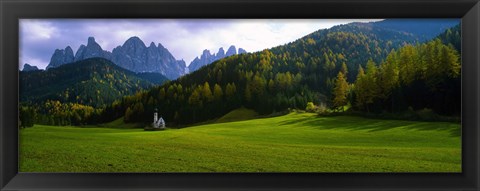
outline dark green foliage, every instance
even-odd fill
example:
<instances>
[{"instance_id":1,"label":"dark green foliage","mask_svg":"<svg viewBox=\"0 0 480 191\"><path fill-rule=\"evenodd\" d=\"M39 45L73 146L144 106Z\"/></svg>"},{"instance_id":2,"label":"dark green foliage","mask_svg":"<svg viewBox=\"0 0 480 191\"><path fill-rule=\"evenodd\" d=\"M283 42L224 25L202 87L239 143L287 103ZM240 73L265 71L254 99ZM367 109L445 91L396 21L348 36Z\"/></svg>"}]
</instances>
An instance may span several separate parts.
<instances>
[{"instance_id":1,"label":"dark green foliage","mask_svg":"<svg viewBox=\"0 0 480 191\"><path fill-rule=\"evenodd\" d=\"M156 85L161 85L169 80L168 78L163 75L159 73L154 73L149 72L145 73L138 73L136 74L138 77L148 81Z\"/></svg>"},{"instance_id":2,"label":"dark green foliage","mask_svg":"<svg viewBox=\"0 0 480 191\"><path fill-rule=\"evenodd\" d=\"M19 127L23 128L28 127L32 127L34 124L36 117L36 113L34 109L34 108L26 106L20 106L19 109Z\"/></svg>"},{"instance_id":3,"label":"dark green foliage","mask_svg":"<svg viewBox=\"0 0 480 191\"><path fill-rule=\"evenodd\" d=\"M461 31L460 24L456 25L456 26L446 30L446 31L439 35L438 38L445 44L450 44L459 52L461 52Z\"/></svg>"},{"instance_id":4,"label":"dark green foliage","mask_svg":"<svg viewBox=\"0 0 480 191\"><path fill-rule=\"evenodd\" d=\"M144 79L159 82L163 78L153 74L142 74L138 76L134 73L119 67L107 60L102 58L91 58L44 71L24 72L20 72L20 101L33 103L44 102L47 100L57 100L63 103L76 103L98 107L109 105L114 101L125 96L153 86L155 84Z\"/></svg>"},{"instance_id":5,"label":"dark green foliage","mask_svg":"<svg viewBox=\"0 0 480 191\"><path fill-rule=\"evenodd\" d=\"M436 39L427 43L421 44L415 46L407 45L396 51L392 51L388 56L385 62L382 62L378 67L370 62L368 63L366 75L360 74L355 83L355 100L350 101L355 102L358 110L377 113L386 111L393 112L401 112L407 110L409 106L414 111L429 108L436 113L444 115L460 115L461 85L460 71L461 67L459 54L453 47L442 43L440 39Z\"/></svg>"},{"instance_id":6,"label":"dark green foliage","mask_svg":"<svg viewBox=\"0 0 480 191\"><path fill-rule=\"evenodd\" d=\"M35 103L31 106L34 107L38 116L34 122L38 124L55 125L59 125L63 126L68 125L82 125L94 123L99 120L98 117L102 109L95 109L91 106L87 106L76 103L62 103L59 101L54 101L48 100L43 103Z\"/></svg>"}]
</instances>

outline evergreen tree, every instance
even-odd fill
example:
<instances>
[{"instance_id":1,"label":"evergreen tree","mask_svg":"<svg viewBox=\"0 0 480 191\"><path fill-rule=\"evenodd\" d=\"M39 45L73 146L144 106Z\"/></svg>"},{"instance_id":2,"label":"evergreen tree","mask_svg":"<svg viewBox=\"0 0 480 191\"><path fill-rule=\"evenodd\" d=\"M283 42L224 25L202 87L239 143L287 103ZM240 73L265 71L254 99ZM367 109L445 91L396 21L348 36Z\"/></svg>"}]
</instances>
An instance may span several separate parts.
<instances>
[{"instance_id":1,"label":"evergreen tree","mask_svg":"<svg viewBox=\"0 0 480 191\"><path fill-rule=\"evenodd\" d=\"M32 108L25 106L20 106L19 113L19 119L20 121L19 126L23 128L27 127L31 127L34 125L35 119L36 117L35 112Z\"/></svg>"},{"instance_id":2,"label":"evergreen tree","mask_svg":"<svg viewBox=\"0 0 480 191\"><path fill-rule=\"evenodd\" d=\"M365 78L365 73L361 65L359 65L358 73L355 84L355 88L356 104L359 109L360 107L360 110L363 110L366 104L367 97L366 92L366 86L367 86Z\"/></svg>"},{"instance_id":3,"label":"evergreen tree","mask_svg":"<svg viewBox=\"0 0 480 191\"><path fill-rule=\"evenodd\" d=\"M336 80L333 94L334 96L333 104L334 108L342 107L342 111L344 111L344 107L347 103L347 96L348 84L342 72L339 72Z\"/></svg>"},{"instance_id":4,"label":"evergreen tree","mask_svg":"<svg viewBox=\"0 0 480 191\"><path fill-rule=\"evenodd\" d=\"M214 98L208 82L205 82L203 86L202 95L204 98L206 102L210 102L213 101Z\"/></svg>"},{"instance_id":5,"label":"evergreen tree","mask_svg":"<svg viewBox=\"0 0 480 191\"><path fill-rule=\"evenodd\" d=\"M221 85L215 84L214 87L214 100L218 101L222 100L223 96L223 91L221 87L219 86Z\"/></svg>"}]
</instances>

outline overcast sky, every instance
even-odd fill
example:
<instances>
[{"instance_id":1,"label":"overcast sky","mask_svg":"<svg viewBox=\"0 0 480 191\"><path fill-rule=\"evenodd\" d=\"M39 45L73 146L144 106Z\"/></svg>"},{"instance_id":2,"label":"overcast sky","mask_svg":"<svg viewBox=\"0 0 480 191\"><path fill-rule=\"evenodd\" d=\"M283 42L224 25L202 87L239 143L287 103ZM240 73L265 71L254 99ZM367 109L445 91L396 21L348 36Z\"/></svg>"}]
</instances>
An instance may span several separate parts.
<instances>
[{"instance_id":1,"label":"overcast sky","mask_svg":"<svg viewBox=\"0 0 480 191\"><path fill-rule=\"evenodd\" d=\"M71 47L75 53L81 44L86 44L89 36L95 37L97 43L105 50L110 51L117 46L122 45L129 37L138 36L148 46L152 41L156 44L160 43L171 52L174 57L178 60L184 59L187 65L196 57L201 55L203 49L208 49L212 53L216 53L221 46L226 51L230 45L234 45L238 48L242 48L249 52L254 52L280 45L293 41L319 29L329 28L336 25L354 22L367 22L376 20L360 19L322 19L310 20L260 19L250 20L228 19L120 19L20 19L20 59L19 68L22 69L25 63L44 69L48 64L55 49L63 49L67 46Z\"/></svg>"}]
</instances>

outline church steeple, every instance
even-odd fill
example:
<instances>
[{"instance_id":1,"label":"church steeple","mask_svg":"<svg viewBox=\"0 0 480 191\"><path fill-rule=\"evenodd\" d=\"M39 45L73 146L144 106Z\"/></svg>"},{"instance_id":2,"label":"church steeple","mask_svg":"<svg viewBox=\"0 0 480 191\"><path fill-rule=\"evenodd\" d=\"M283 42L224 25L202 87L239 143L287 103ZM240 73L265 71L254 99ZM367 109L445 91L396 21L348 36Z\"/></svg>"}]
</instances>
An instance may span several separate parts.
<instances>
[{"instance_id":1,"label":"church steeple","mask_svg":"<svg viewBox=\"0 0 480 191\"><path fill-rule=\"evenodd\" d=\"M157 108L155 108L154 115L154 119L153 123L156 124L158 120L158 112Z\"/></svg>"}]
</instances>

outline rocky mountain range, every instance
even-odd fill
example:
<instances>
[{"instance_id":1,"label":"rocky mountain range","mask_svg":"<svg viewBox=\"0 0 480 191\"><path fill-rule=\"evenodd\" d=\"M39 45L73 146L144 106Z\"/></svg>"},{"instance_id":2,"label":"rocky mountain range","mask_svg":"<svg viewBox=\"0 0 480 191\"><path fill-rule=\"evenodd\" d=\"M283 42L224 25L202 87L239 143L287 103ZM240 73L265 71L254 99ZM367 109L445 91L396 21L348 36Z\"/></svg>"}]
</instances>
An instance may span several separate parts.
<instances>
[{"instance_id":1,"label":"rocky mountain range","mask_svg":"<svg viewBox=\"0 0 480 191\"><path fill-rule=\"evenodd\" d=\"M235 46L231 45L227 50L227 52L224 51L223 47L219 48L218 52L215 54L216 53L211 54L209 50L205 49L200 57L196 57L190 64L188 67L188 70L190 73L195 71L202 67L211 63L217 60L230 56L237 54L237 50ZM238 54L242 54L247 52L244 49L240 48L238 50Z\"/></svg>"},{"instance_id":2,"label":"rocky mountain range","mask_svg":"<svg viewBox=\"0 0 480 191\"><path fill-rule=\"evenodd\" d=\"M97 57L108 59L117 65L125 69L138 73L148 72L159 73L170 79L175 79L185 74L186 65L183 60L176 60L170 52L159 43L157 46L152 42L148 48L141 39L137 37L131 37L121 46L116 47L110 52L102 49L100 45L95 41L94 37L89 37L87 45L81 45L75 54L69 45L64 49L57 49L52 56L49 64L46 69L54 68L65 64L90 58Z\"/></svg>"},{"instance_id":3,"label":"rocky mountain range","mask_svg":"<svg viewBox=\"0 0 480 191\"><path fill-rule=\"evenodd\" d=\"M49 64L46 68L48 71L48 69L58 67L64 64L74 62L75 57L73 53L73 51L70 46L68 46L64 49L56 49L53 55L52 56Z\"/></svg>"},{"instance_id":4,"label":"rocky mountain range","mask_svg":"<svg viewBox=\"0 0 480 191\"><path fill-rule=\"evenodd\" d=\"M39 70L37 66L32 66L27 63L25 63L23 68L22 71L26 72L33 71L37 71Z\"/></svg>"},{"instance_id":5,"label":"rocky mountain range","mask_svg":"<svg viewBox=\"0 0 480 191\"><path fill-rule=\"evenodd\" d=\"M170 79L175 79L185 74L186 63L182 60L176 60L172 54L164 47L159 43L157 47L153 42L147 47L140 38L136 37L131 37L121 46L114 48L112 52L112 56L111 60L116 64L126 69L136 72L151 72L160 73Z\"/></svg>"},{"instance_id":6,"label":"rocky mountain range","mask_svg":"<svg viewBox=\"0 0 480 191\"><path fill-rule=\"evenodd\" d=\"M83 45L80 46L75 55L74 60L75 61L79 61L84 60L90 58L98 57L107 59L111 60L112 58L112 53L108 51L103 50L100 45L96 42L94 37L89 37L88 40L87 46Z\"/></svg>"}]
</instances>

